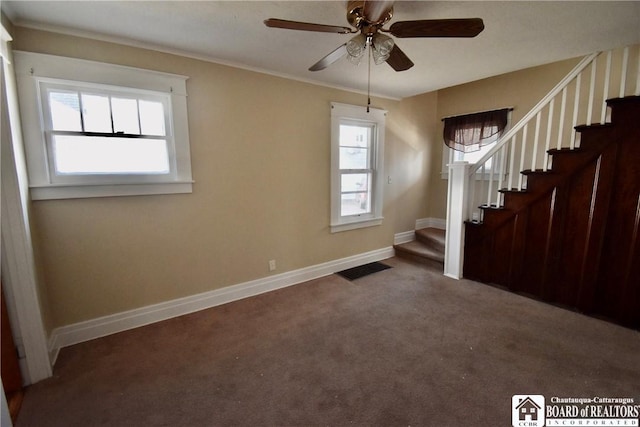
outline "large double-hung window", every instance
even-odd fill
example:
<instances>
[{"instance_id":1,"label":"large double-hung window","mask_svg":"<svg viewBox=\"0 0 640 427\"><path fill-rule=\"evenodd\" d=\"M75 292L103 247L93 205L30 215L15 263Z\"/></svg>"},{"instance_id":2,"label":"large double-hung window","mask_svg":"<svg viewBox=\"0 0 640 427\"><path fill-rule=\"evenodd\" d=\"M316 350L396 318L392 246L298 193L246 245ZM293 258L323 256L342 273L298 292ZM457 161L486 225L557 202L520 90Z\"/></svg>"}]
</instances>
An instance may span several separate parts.
<instances>
[{"instance_id":1,"label":"large double-hung window","mask_svg":"<svg viewBox=\"0 0 640 427\"><path fill-rule=\"evenodd\" d=\"M32 199L48 199L178 193L191 193L192 184L186 98L186 77L171 74L76 59L24 52L15 52L16 69L31 194Z\"/></svg>"},{"instance_id":2,"label":"large double-hung window","mask_svg":"<svg viewBox=\"0 0 640 427\"><path fill-rule=\"evenodd\" d=\"M332 232L341 231L380 224L382 220L383 154L385 121L386 111L370 108L369 112L363 107L332 103L332 207L331 226Z\"/></svg>"}]
</instances>

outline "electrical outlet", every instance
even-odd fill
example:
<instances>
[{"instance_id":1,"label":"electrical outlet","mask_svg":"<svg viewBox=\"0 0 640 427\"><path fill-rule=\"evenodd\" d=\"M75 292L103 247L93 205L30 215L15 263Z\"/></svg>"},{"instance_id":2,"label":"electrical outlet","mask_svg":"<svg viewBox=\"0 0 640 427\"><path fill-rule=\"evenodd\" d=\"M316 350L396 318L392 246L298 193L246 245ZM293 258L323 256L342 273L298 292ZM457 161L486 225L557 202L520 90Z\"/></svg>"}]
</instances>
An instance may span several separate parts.
<instances>
[{"instance_id":1,"label":"electrical outlet","mask_svg":"<svg viewBox=\"0 0 640 427\"><path fill-rule=\"evenodd\" d=\"M270 260L269 263L269 271L275 271L276 269L276 260Z\"/></svg>"}]
</instances>

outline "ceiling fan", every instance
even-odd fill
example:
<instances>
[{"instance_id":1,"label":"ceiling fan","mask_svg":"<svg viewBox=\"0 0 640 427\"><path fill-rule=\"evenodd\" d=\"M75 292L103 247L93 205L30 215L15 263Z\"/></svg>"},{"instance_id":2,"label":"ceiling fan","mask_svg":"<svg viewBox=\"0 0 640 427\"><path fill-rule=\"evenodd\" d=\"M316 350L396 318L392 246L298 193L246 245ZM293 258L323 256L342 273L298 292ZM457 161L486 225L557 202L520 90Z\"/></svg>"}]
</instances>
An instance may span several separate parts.
<instances>
[{"instance_id":1,"label":"ceiling fan","mask_svg":"<svg viewBox=\"0 0 640 427\"><path fill-rule=\"evenodd\" d=\"M485 28L481 18L416 20L395 22L388 28L382 28L393 16L393 1L385 0L357 0L348 2L347 9L347 20L352 27L328 25L293 21L278 19L268 19L263 22L268 27L307 31L346 34L358 34L347 42L331 52L309 68L310 72L322 70L346 55L351 62L358 63L362 57L367 46L371 47L371 53L376 64L386 62L396 71L404 71L415 65L397 45L392 38L382 33L388 33L398 38L475 37Z\"/></svg>"}]
</instances>

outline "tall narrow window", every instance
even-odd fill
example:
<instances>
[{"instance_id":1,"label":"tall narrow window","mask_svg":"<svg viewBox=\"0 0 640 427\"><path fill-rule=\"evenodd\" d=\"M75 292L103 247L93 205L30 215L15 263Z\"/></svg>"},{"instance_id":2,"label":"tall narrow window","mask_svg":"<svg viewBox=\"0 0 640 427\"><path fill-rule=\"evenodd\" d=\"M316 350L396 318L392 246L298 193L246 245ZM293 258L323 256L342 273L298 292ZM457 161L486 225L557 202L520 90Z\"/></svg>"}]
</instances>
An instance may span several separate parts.
<instances>
[{"instance_id":1,"label":"tall narrow window","mask_svg":"<svg viewBox=\"0 0 640 427\"><path fill-rule=\"evenodd\" d=\"M370 109L369 113L362 107L332 103L332 212L331 225L334 232L380 224L382 220L382 158L384 138L384 124L386 112L382 110Z\"/></svg>"},{"instance_id":2,"label":"tall narrow window","mask_svg":"<svg viewBox=\"0 0 640 427\"><path fill-rule=\"evenodd\" d=\"M371 212L371 196L373 168L372 170L373 159L372 140L375 130L375 124L366 124L350 123L346 121L340 125L340 155L339 164L341 180L341 216L347 216L367 214Z\"/></svg>"}]
</instances>

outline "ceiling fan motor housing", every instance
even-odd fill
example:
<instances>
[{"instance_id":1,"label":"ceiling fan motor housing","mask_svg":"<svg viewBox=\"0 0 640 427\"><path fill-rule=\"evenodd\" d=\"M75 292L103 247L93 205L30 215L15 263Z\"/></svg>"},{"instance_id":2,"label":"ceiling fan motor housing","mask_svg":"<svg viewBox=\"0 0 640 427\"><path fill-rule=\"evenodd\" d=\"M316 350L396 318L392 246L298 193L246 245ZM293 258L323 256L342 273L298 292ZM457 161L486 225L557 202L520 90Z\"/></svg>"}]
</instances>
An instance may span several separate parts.
<instances>
[{"instance_id":1,"label":"ceiling fan motor housing","mask_svg":"<svg viewBox=\"0 0 640 427\"><path fill-rule=\"evenodd\" d=\"M392 18L393 14L393 9L392 2L378 1L351 0L348 4L347 13L347 20L352 26L360 30L367 35L371 35Z\"/></svg>"}]
</instances>

